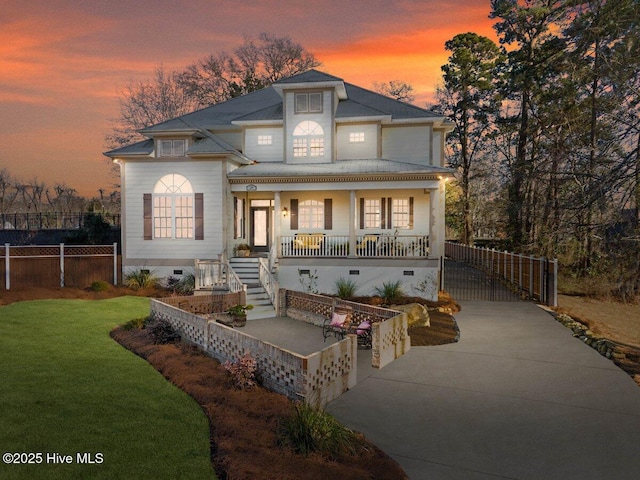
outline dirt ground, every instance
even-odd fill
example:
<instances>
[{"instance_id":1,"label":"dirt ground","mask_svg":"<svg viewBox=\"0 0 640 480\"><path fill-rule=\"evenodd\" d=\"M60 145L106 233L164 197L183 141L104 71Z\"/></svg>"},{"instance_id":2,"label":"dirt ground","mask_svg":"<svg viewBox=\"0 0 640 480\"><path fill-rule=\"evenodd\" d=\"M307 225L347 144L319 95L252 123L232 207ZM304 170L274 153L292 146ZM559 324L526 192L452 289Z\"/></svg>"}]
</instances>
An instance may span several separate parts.
<instances>
[{"instance_id":1,"label":"dirt ground","mask_svg":"<svg viewBox=\"0 0 640 480\"><path fill-rule=\"evenodd\" d=\"M149 297L154 296L165 296L169 293L163 290L151 289L134 290L120 286L110 286L108 290L101 292L95 292L90 289L68 288L70 287L60 288L30 287L28 288L12 288L9 290L0 290L0 305L6 305L18 301L36 300L45 299L76 299L95 300L111 298L128 295Z\"/></svg>"},{"instance_id":2,"label":"dirt ground","mask_svg":"<svg viewBox=\"0 0 640 480\"><path fill-rule=\"evenodd\" d=\"M559 307L557 311L565 313L581 323L585 324L596 334L613 341L640 348L640 304L624 304L605 300L601 300L585 297L558 295Z\"/></svg>"}]
</instances>

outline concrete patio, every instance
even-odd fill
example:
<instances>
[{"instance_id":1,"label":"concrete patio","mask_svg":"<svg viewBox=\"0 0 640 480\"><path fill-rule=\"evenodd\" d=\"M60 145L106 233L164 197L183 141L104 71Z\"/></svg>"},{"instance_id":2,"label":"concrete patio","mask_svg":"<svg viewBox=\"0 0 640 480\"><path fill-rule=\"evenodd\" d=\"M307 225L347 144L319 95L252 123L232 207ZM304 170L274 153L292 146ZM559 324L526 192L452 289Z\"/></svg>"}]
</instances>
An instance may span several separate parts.
<instances>
[{"instance_id":1,"label":"concrete patio","mask_svg":"<svg viewBox=\"0 0 640 480\"><path fill-rule=\"evenodd\" d=\"M274 318L248 320L246 326L237 328L242 332L285 349L305 356L321 350L338 341L336 337L330 337L324 340L321 327L287 317L276 317ZM358 348L357 377L360 382L378 370L371 366L371 350Z\"/></svg>"}]
</instances>

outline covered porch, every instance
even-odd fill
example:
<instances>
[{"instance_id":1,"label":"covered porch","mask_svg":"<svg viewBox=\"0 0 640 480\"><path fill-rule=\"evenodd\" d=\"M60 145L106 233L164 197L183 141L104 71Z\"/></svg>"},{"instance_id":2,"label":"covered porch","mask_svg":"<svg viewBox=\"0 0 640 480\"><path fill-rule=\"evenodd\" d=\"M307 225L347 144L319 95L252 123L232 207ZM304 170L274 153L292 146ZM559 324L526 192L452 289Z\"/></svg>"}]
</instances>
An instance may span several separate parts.
<instances>
[{"instance_id":1,"label":"covered porch","mask_svg":"<svg viewBox=\"0 0 640 480\"><path fill-rule=\"evenodd\" d=\"M253 254L265 253L272 261L282 258L323 257L334 258L354 258L421 259L442 257L444 250L444 239L440 232L445 230L438 223L443 223L444 191L437 180L427 188L403 188L376 190L362 188L345 190L343 185L337 185L335 190L306 189L273 190L271 185L247 185L243 193L234 184L232 189L234 208L233 226L228 230L234 234L228 241L227 257L234 257L237 245L248 244Z\"/></svg>"}]
</instances>

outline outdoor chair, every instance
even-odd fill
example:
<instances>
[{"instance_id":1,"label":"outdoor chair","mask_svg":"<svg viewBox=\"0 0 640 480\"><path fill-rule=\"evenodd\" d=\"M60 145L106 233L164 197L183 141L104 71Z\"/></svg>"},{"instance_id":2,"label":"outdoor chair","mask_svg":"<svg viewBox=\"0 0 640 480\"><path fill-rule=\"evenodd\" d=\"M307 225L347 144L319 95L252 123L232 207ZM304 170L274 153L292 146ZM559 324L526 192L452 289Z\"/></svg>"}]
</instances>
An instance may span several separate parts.
<instances>
[{"instance_id":1,"label":"outdoor chair","mask_svg":"<svg viewBox=\"0 0 640 480\"><path fill-rule=\"evenodd\" d=\"M358 345L364 348L372 348L372 343L371 322L367 320L361 322L357 325L352 322L352 308L348 306L335 306L330 318L325 319L323 326L323 335L324 341L331 336L342 339L348 334L353 334L357 335Z\"/></svg>"},{"instance_id":2,"label":"outdoor chair","mask_svg":"<svg viewBox=\"0 0 640 480\"><path fill-rule=\"evenodd\" d=\"M363 236L362 240L356 246L356 251L358 255L363 256L373 256L377 255L378 244L380 237L378 234L368 234Z\"/></svg>"},{"instance_id":3,"label":"outdoor chair","mask_svg":"<svg viewBox=\"0 0 640 480\"><path fill-rule=\"evenodd\" d=\"M320 253L325 235L322 233L297 233L293 241L293 250L304 255L315 254Z\"/></svg>"}]
</instances>

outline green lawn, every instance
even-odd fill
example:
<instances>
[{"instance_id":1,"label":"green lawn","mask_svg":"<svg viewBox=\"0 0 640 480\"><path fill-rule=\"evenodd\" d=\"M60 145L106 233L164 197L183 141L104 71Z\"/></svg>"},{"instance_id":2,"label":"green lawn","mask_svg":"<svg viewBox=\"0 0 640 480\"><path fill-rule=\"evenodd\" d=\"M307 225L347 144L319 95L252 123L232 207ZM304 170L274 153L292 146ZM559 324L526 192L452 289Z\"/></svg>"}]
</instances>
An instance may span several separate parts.
<instances>
[{"instance_id":1,"label":"green lawn","mask_svg":"<svg viewBox=\"0 0 640 480\"><path fill-rule=\"evenodd\" d=\"M149 300L135 296L97 301L71 300L50 300L22 302L0 307L0 454L7 452L42 453L41 458L34 454L31 459L41 463L22 465L0 463L0 479L215 479L209 456L209 429L207 419L195 401L168 382L146 362L123 348L108 336L114 326L149 314ZM78 454L90 453L93 461L102 459L102 463L78 464ZM55 454L72 456L72 464L53 463Z\"/></svg>"}]
</instances>

